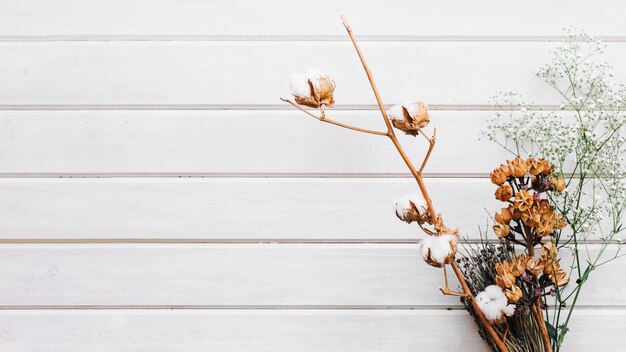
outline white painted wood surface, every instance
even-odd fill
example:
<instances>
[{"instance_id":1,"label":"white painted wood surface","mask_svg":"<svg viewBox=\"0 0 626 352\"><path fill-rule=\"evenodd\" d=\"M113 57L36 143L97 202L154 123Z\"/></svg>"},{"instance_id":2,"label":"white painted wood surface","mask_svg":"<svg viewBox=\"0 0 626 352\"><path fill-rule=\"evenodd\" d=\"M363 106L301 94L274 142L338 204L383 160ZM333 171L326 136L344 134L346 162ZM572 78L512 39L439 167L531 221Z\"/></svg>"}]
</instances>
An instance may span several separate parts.
<instances>
[{"instance_id":1,"label":"white painted wood surface","mask_svg":"<svg viewBox=\"0 0 626 352\"><path fill-rule=\"evenodd\" d=\"M304 71L310 67L318 67L332 74L337 83L335 98L338 105L373 105L375 101L350 42L251 41L239 42L204 41L200 42L156 41L139 42L92 41L88 42L0 42L0 54L3 58L0 75L13 84L0 87L0 104L7 105L203 105L279 105L278 97L289 95L288 84L290 74ZM514 90L525 95L531 103L560 105L558 94L534 76L533 72L551 58L550 50L555 44L548 42L498 42L385 41L362 43L362 48L374 73L383 98L391 105L413 97L438 105L484 105L497 90ZM626 43L616 42L607 49L606 59L618 64L626 53ZM618 79L626 80L626 68L616 65L615 74Z\"/></svg>"},{"instance_id":2,"label":"white painted wood surface","mask_svg":"<svg viewBox=\"0 0 626 352\"><path fill-rule=\"evenodd\" d=\"M0 326L1 351L390 351L487 350L470 318L455 299L438 294L442 273L423 264L417 253L418 231L394 218L391 205L397 196L417 190L387 140L326 126L290 109L277 99L288 94L288 75L314 65L330 71L337 81L337 110L329 113L348 123L383 129L368 84L337 16L345 13L355 30L387 105L415 97L431 104L433 125L438 128L438 144L425 173L436 206L462 233L475 240L490 211L500 206L485 175L509 155L476 137L493 112L488 100L497 90L519 90L536 108L555 109L561 102L531 73L548 59L563 26L576 25L609 42L606 59L615 66L616 79L626 82L626 23L620 17L626 8L622 1L527 1L519 4L497 1L430 0L411 3L403 1L318 1L314 4L281 1L67 0L1 0L0 5ZM622 260L594 274L576 315L566 351L619 350L624 346L618 335L626 326ZM412 158L419 160L425 148L422 140L402 137Z\"/></svg>"},{"instance_id":3,"label":"white painted wood surface","mask_svg":"<svg viewBox=\"0 0 626 352\"><path fill-rule=\"evenodd\" d=\"M97 352L176 351L194 352L198 351L267 351L341 352L362 351L397 351L402 352L447 350L452 351L483 352L489 351L476 332L473 321L464 311L421 310L268 310L133 310L99 311L87 310L43 311L0 311L1 349L13 351L51 351L82 352L86 350ZM578 311L572 324L571 336L563 348L569 351L596 351L599 345L607 351L620 351L623 345L620 335L626 327L624 313L620 310Z\"/></svg>"},{"instance_id":4,"label":"white painted wood surface","mask_svg":"<svg viewBox=\"0 0 626 352\"><path fill-rule=\"evenodd\" d=\"M0 301L9 306L43 306L176 307L180 306L237 307L243 306L286 307L398 307L413 308L438 306L453 307L460 304L457 298L430 294L443 284L443 271L426 266L421 261L417 244L296 244L276 243L254 244L4 244L0 245L0 274L3 284L0 288ZM623 270L617 265L599 268L579 300L580 305L588 308L626 305L622 276ZM571 260L564 249L561 254L564 267L569 267ZM608 248L603 258L608 259L615 255L616 248ZM599 245L589 245L589 253L594 257Z\"/></svg>"}]
</instances>

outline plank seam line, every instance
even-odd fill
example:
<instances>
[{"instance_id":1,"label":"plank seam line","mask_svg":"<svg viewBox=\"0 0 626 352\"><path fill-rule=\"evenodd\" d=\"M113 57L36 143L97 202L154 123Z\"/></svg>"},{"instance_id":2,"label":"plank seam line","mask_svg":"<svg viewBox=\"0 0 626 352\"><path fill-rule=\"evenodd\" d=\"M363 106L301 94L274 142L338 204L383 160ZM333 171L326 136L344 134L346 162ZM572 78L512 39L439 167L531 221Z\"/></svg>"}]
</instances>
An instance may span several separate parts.
<instances>
[{"instance_id":1,"label":"plank seam line","mask_svg":"<svg viewBox=\"0 0 626 352\"><path fill-rule=\"evenodd\" d=\"M305 238L283 239L271 239L255 238L247 239L198 239L192 238L186 239L164 238L55 238L51 239L23 238L16 239L10 238L0 238L0 244L81 244L279 244L294 244L311 245L324 244L328 245L339 244L345 244L366 245L370 244L391 245L417 245L422 238L408 239L343 239L339 238L323 239L309 239ZM468 239L464 238L460 244L473 245L477 245L482 243L495 244L500 244L499 240L495 239ZM590 245L598 245L606 243L599 239L588 239L580 243ZM617 240L612 240L607 243L613 245L619 244Z\"/></svg>"},{"instance_id":2,"label":"plank seam line","mask_svg":"<svg viewBox=\"0 0 626 352\"><path fill-rule=\"evenodd\" d=\"M121 34L117 35L0 35L0 42L174 42L294 42L346 42L350 40L344 35L140 35ZM513 42L555 42L562 41L562 36L537 36L528 35L524 36L518 35L503 36L485 35L361 35L357 38L363 42ZM626 36L598 36L594 38L607 42L626 42Z\"/></svg>"},{"instance_id":3,"label":"plank seam line","mask_svg":"<svg viewBox=\"0 0 626 352\"><path fill-rule=\"evenodd\" d=\"M247 179L338 179L386 179L390 178L407 179L412 179L411 175L407 173L222 173L180 172L176 173L172 172L113 172L111 173L0 173L0 179L4 178L8 179L29 178L224 178ZM489 174L475 173L424 173L424 178L429 179L462 179L473 178L486 179Z\"/></svg>"},{"instance_id":4,"label":"plank seam line","mask_svg":"<svg viewBox=\"0 0 626 352\"><path fill-rule=\"evenodd\" d=\"M130 111L141 111L145 110L150 111L156 110L201 111L228 111L233 110L242 111L246 111L250 110L255 111L261 110L266 111L293 111L292 107L285 104L5 104L0 104L0 110L5 110L28 111L33 110L54 111L58 110L79 111L94 111L106 110L115 111L119 110ZM572 110L568 107L561 109L560 105L554 104L522 105L509 109L498 107L488 104L429 104L429 109L435 111L439 110L448 111L516 111L522 108L526 108L530 110L544 110L548 111L557 110ZM377 105L365 104L345 104L333 106L332 110L343 111L349 110L370 111L376 111L379 109ZM390 108L393 104L388 104L385 108Z\"/></svg>"},{"instance_id":5,"label":"plank seam line","mask_svg":"<svg viewBox=\"0 0 626 352\"><path fill-rule=\"evenodd\" d=\"M5 306L0 306L0 311L6 311L13 310L17 311L26 310L446 310L444 311L458 310L462 311L466 309L461 305L447 306L425 305L19 305L11 306L7 305ZM577 305L577 309L582 310L626 310L626 306L612 305L600 305L596 306L582 305Z\"/></svg>"}]
</instances>

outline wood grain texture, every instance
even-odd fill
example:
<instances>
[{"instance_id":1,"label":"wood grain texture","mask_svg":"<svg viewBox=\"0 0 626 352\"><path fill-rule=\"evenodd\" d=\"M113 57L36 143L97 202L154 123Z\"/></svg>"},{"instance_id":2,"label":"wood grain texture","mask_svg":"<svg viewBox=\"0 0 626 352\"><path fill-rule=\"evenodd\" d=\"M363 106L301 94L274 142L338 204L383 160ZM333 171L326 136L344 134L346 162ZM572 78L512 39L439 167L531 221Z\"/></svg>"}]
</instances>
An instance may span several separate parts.
<instances>
[{"instance_id":1,"label":"wood grain texture","mask_svg":"<svg viewBox=\"0 0 626 352\"><path fill-rule=\"evenodd\" d=\"M395 240L413 241L423 236L416 225L408 225L395 218L394 199L418 191L414 179L294 178L120 178L107 179L1 178L0 185L0 239L38 239L43 240L66 239L99 239L120 240L139 239L174 240L197 239L235 241L239 239L384 241ZM462 234L472 238L478 238L478 226L486 228L488 217L485 207L493 212L503 205L493 197L494 187L487 179L456 179L425 179L437 208L445 214L448 225L460 228Z\"/></svg>"},{"instance_id":2,"label":"wood grain texture","mask_svg":"<svg viewBox=\"0 0 626 352\"><path fill-rule=\"evenodd\" d=\"M418 252L418 246L413 244L146 244L99 244L95 245L73 244L2 244L0 248L0 303L5 308L20 306L69 307L77 306L130 307L163 307L198 306L231 308L244 306L251 307L366 307L373 306L411 308L427 306L452 307L459 306L458 298L441 295L437 288L443 284L442 270L424 264ZM612 265L600 268L590 279L583 295L579 297L579 304L588 307L623 306L626 302L626 285L622 279L621 260ZM562 251L562 266L569 267L567 253ZM598 245L589 245L591 254L598 252ZM617 249L612 247L607 251L606 256L614 255Z\"/></svg>"},{"instance_id":3,"label":"wood grain texture","mask_svg":"<svg viewBox=\"0 0 626 352\"><path fill-rule=\"evenodd\" d=\"M337 83L336 100L338 104L374 104L370 89L350 42L105 42L0 42L0 55L3 59L0 75L8 84L0 86L0 105L106 105L133 104L145 105L164 104L228 104L279 104L279 96L288 96L289 75L316 65L332 74ZM556 92L534 76L533 72L548 60L555 43L539 42L477 42L365 42L361 45L386 104L396 104L412 97L433 104L469 105L484 104L498 90L514 90L526 96L529 102L540 104L561 104ZM611 43L603 59L617 65L626 54L626 43ZM616 81L626 81L626 68L619 66L615 69Z\"/></svg>"},{"instance_id":4,"label":"wood grain texture","mask_svg":"<svg viewBox=\"0 0 626 352\"><path fill-rule=\"evenodd\" d=\"M347 15L359 35L448 36L552 36L561 34L561 29L575 24L598 35L611 36L623 36L626 28L619 15L624 9L624 3L616 0L592 2L581 0L563 2L527 1L520 3L491 0L476 2L457 0L429 0L411 3L398 0L384 2L376 1L316 1L313 9L309 3L295 3L291 1L235 2L220 0L205 1L145 0L80 1L70 0L51 2L43 0L4 0L0 13L0 34L14 36L53 36L64 35L83 36L87 35L108 36L128 35L132 36L203 35L244 36L311 36L344 34L338 18L342 14Z\"/></svg>"},{"instance_id":5,"label":"wood grain texture","mask_svg":"<svg viewBox=\"0 0 626 352\"><path fill-rule=\"evenodd\" d=\"M214 174L367 174L403 173L408 175L408 170L388 139L384 137L361 134L319 122L298 111L239 111L0 111L0 174L158 174ZM425 174L485 174L511 156L493 143L478 140L479 134L493 113L486 111L431 111L432 124L438 131L438 142L430 162L425 170ZM346 123L384 131L384 122L376 111L335 111L327 113ZM400 136L402 142L415 163L421 162L428 145L423 138Z\"/></svg>"},{"instance_id":6,"label":"wood grain texture","mask_svg":"<svg viewBox=\"0 0 626 352\"><path fill-rule=\"evenodd\" d=\"M285 352L289 351L316 352L380 351L409 352L417 351L434 352L443 350L475 352L490 351L478 335L473 321L465 311L419 310L408 311L328 310L319 311L301 310L274 311L270 310L203 310L143 311L131 310L109 311L70 311L0 311L1 348L6 351L24 351L105 352L114 351L125 352L148 351L152 352L181 351L187 352L212 351L237 352L250 351ZM626 328L626 318L623 310L582 310L577 312L564 347L567 351L579 352L596 350L619 351L623 345L619 334Z\"/></svg>"}]
</instances>

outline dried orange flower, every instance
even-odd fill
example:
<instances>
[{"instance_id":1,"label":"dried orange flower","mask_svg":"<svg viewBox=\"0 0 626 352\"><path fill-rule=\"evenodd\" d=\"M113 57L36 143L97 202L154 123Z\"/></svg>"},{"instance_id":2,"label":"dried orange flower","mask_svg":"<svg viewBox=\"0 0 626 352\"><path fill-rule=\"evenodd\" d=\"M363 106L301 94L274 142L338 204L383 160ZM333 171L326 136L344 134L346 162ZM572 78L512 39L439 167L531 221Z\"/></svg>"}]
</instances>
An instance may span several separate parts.
<instances>
[{"instance_id":1,"label":"dried orange flower","mask_svg":"<svg viewBox=\"0 0 626 352\"><path fill-rule=\"evenodd\" d=\"M560 193L561 192L566 188L566 182L562 176L557 176L559 177L551 177L549 181L553 186L555 191Z\"/></svg>"},{"instance_id":2,"label":"dried orange flower","mask_svg":"<svg viewBox=\"0 0 626 352\"><path fill-rule=\"evenodd\" d=\"M403 131L407 134L415 136L419 133L420 129L426 127L430 121L428 110L428 106L422 102L409 101L401 105L395 105L388 111L388 115L394 127Z\"/></svg>"},{"instance_id":3,"label":"dried orange flower","mask_svg":"<svg viewBox=\"0 0 626 352\"><path fill-rule=\"evenodd\" d=\"M511 272L512 272L514 276L518 277L524 274L524 273L526 269L526 265L528 258L528 257L524 255L520 255L516 260L512 261L511 266Z\"/></svg>"},{"instance_id":4,"label":"dried orange flower","mask_svg":"<svg viewBox=\"0 0 626 352\"><path fill-rule=\"evenodd\" d=\"M509 161L507 165L510 170L511 175L515 177L523 177L529 170L529 164L518 156L514 159L515 160Z\"/></svg>"},{"instance_id":5,"label":"dried orange flower","mask_svg":"<svg viewBox=\"0 0 626 352\"><path fill-rule=\"evenodd\" d=\"M504 288L509 288L515 284L515 275L513 275L511 265L507 262L500 262L495 264L496 274L497 272L496 279L496 283L499 287Z\"/></svg>"},{"instance_id":6,"label":"dried orange flower","mask_svg":"<svg viewBox=\"0 0 626 352\"><path fill-rule=\"evenodd\" d=\"M539 275L543 272L544 268L543 262L539 259L530 257L527 261L526 266L526 270L535 275Z\"/></svg>"},{"instance_id":7,"label":"dried orange flower","mask_svg":"<svg viewBox=\"0 0 626 352\"><path fill-rule=\"evenodd\" d=\"M495 221L498 223L503 224L507 224L513 219L513 215L510 209L508 207L506 208L502 208L500 212L495 214Z\"/></svg>"},{"instance_id":8,"label":"dried orange flower","mask_svg":"<svg viewBox=\"0 0 626 352\"><path fill-rule=\"evenodd\" d=\"M504 290L504 292L507 298L510 303L516 303L521 299L523 294L522 293L521 289L516 285L512 285L511 287Z\"/></svg>"},{"instance_id":9,"label":"dried orange flower","mask_svg":"<svg viewBox=\"0 0 626 352\"><path fill-rule=\"evenodd\" d=\"M498 187L495 192L495 198L501 201L505 202L509 200L513 195L513 190L511 186L507 184L505 184Z\"/></svg>"},{"instance_id":10,"label":"dried orange flower","mask_svg":"<svg viewBox=\"0 0 626 352\"><path fill-rule=\"evenodd\" d=\"M535 227L538 225L541 220L541 216L538 211L537 207L533 206L527 210L521 213L521 218L524 224L530 227Z\"/></svg>"},{"instance_id":11,"label":"dried orange flower","mask_svg":"<svg viewBox=\"0 0 626 352\"><path fill-rule=\"evenodd\" d=\"M542 260L550 262L557 259L558 251L557 249L552 242L547 242L542 245L541 250L541 256Z\"/></svg>"},{"instance_id":12,"label":"dried orange flower","mask_svg":"<svg viewBox=\"0 0 626 352\"><path fill-rule=\"evenodd\" d=\"M536 176L537 175L543 172L543 164L541 160L539 159L530 158L526 161L529 166L529 173Z\"/></svg>"},{"instance_id":13,"label":"dried orange flower","mask_svg":"<svg viewBox=\"0 0 626 352\"><path fill-rule=\"evenodd\" d=\"M495 234L498 238L502 238L508 236L510 232L510 228L509 225L500 223L493 225L493 230Z\"/></svg>"},{"instance_id":14,"label":"dried orange flower","mask_svg":"<svg viewBox=\"0 0 626 352\"><path fill-rule=\"evenodd\" d=\"M569 279L566 272L562 269L558 268L557 272L552 275L552 280L557 287L562 287L568 284L569 283Z\"/></svg>"},{"instance_id":15,"label":"dried orange flower","mask_svg":"<svg viewBox=\"0 0 626 352\"><path fill-rule=\"evenodd\" d=\"M291 80L290 87L291 91L294 96L296 103L314 108L318 108L324 104L328 107L332 107L334 103L334 96L335 82L328 74L316 69L309 69L306 74L295 74L291 76Z\"/></svg>"},{"instance_id":16,"label":"dried orange flower","mask_svg":"<svg viewBox=\"0 0 626 352\"><path fill-rule=\"evenodd\" d=\"M533 204L533 197L529 192L525 190L520 190L522 191L519 191L515 198L514 203L514 207L518 209L523 212L528 210Z\"/></svg>"},{"instance_id":17,"label":"dried orange flower","mask_svg":"<svg viewBox=\"0 0 626 352\"><path fill-rule=\"evenodd\" d=\"M505 165L501 165L501 166L493 170L490 174L490 179L492 183L496 185L500 185L507 181L507 179L509 175L509 168Z\"/></svg>"},{"instance_id":18,"label":"dried orange flower","mask_svg":"<svg viewBox=\"0 0 626 352\"><path fill-rule=\"evenodd\" d=\"M553 169L553 165L550 164L549 161L544 158L540 158L539 161L541 162L542 166L542 174L544 175L548 175L552 173Z\"/></svg>"},{"instance_id":19,"label":"dried orange flower","mask_svg":"<svg viewBox=\"0 0 626 352\"><path fill-rule=\"evenodd\" d=\"M540 215L546 214L552 211L552 207L550 205L548 200L544 199L543 199L539 201L538 206L538 211Z\"/></svg>"}]
</instances>

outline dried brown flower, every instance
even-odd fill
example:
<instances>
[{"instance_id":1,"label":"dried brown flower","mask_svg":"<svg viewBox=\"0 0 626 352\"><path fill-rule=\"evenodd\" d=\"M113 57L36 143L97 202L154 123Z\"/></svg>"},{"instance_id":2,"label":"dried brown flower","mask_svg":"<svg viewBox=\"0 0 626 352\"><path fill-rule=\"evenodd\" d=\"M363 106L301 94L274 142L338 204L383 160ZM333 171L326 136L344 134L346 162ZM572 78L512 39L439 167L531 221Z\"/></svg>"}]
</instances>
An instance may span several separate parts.
<instances>
[{"instance_id":1,"label":"dried brown flower","mask_svg":"<svg viewBox=\"0 0 626 352\"><path fill-rule=\"evenodd\" d=\"M527 261L526 266L526 270L535 275L538 275L542 273L544 269L544 266L542 260L535 258L530 257Z\"/></svg>"},{"instance_id":2,"label":"dried brown flower","mask_svg":"<svg viewBox=\"0 0 626 352\"><path fill-rule=\"evenodd\" d=\"M514 207L518 209L523 212L527 211L533 204L533 197L529 192L525 190L520 190L522 191L519 191L515 198L514 203Z\"/></svg>"},{"instance_id":3,"label":"dried brown flower","mask_svg":"<svg viewBox=\"0 0 626 352\"><path fill-rule=\"evenodd\" d=\"M496 284L503 289L512 287L515 283L515 275L513 275L512 270L510 263L505 261L506 262L500 262L495 264L496 274L497 272L496 279Z\"/></svg>"},{"instance_id":4,"label":"dried brown flower","mask_svg":"<svg viewBox=\"0 0 626 352\"><path fill-rule=\"evenodd\" d=\"M559 177L551 177L549 181L553 186L555 191L560 193L561 192L565 189L567 184L566 183L565 179L561 176L557 176Z\"/></svg>"},{"instance_id":5,"label":"dried brown flower","mask_svg":"<svg viewBox=\"0 0 626 352\"><path fill-rule=\"evenodd\" d=\"M508 207L506 208L502 208L500 212L495 214L495 221L500 224L508 224L513 219L513 215L510 209Z\"/></svg>"},{"instance_id":6,"label":"dried brown flower","mask_svg":"<svg viewBox=\"0 0 626 352\"><path fill-rule=\"evenodd\" d=\"M510 228L508 224L498 223L493 226L493 230L495 234L498 238L502 238L508 236L510 232Z\"/></svg>"},{"instance_id":7,"label":"dried brown flower","mask_svg":"<svg viewBox=\"0 0 626 352\"><path fill-rule=\"evenodd\" d=\"M495 194L495 198L501 201L505 202L509 200L513 195L513 190L511 186L507 184L503 184L496 189Z\"/></svg>"},{"instance_id":8,"label":"dried brown flower","mask_svg":"<svg viewBox=\"0 0 626 352\"><path fill-rule=\"evenodd\" d=\"M513 160L508 162L507 165L510 170L511 175L515 177L523 177L529 170L529 166L527 162L518 156Z\"/></svg>"},{"instance_id":9,"label":"dried brown flower","mask_svg":"<svg viewBox=\"0 0 626 352\"><path fill-rule=\"evenodd\" d=\"M501 165L501 166L493 170L490 174L490 179L492 183L496 185L500 185L507 181L507 179L509 175L509 168L505 165Z\"/></svg>"},{"instance_id":10,"label":"dried brown flower","mask_svg":"<svg viewBox=\"0 0 626 352\"><path fill-rule=\"evenodd\" d=\"M523 295L521 290L518 286L514 284L509 288L505 289L504 292L507 298L510 303L516 303L521 299Z\"/></svg>"},{"instance_id":11,"label":"dried brown flower","mask_svg":"<svg viewBox=\"0 0 626 352\"><path fill-rule=\"evenodd\" d=\"M511 266L511 270L514 276L518 277L524 274L524 273L526 269L526 265L528 258L526 255L522 255L516 258L516 260L512 261Z\"/></svg>"},{"instance_id":12,"label":"dried brown flower","mask_svg":"<svg viewBox=\"0 0 626 352\"><path fill-rule=\"evenodd\" d=\"M551 276L554 283L557 287L562 287L568 284L569 283L569 279L567 274L564 270L559 267L557 271Z\"/></svg>"},{"instance_id":13,"label":"dried brown flower","mask_svg":"<svg viewBox=\"0 0 626 352\"><path fill-rule=\"evenodd\" d=\"M554 166L549 163L549 161L544 158L539 158L541 159L537 159L541 162L542 166L542 174L544 175L548 175L552 173L553 169Z\"/></svg>"},{"instance_id":14,"label":"dried brown flower","mask_svg":"<svg viewBox=\"0 0 626 352\"><path fill-rule=\"evenodd\" d=\"M544 164L542 163L541 159L530 158L526 161L529 166L529 173L536 176L543 172L543 168Z\"/></svg>"}]
</instances>

